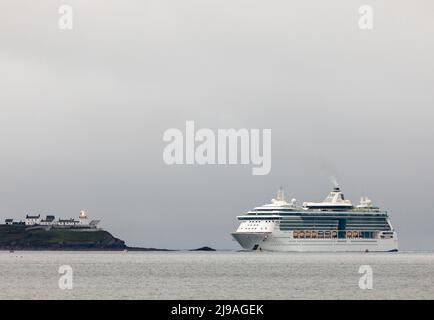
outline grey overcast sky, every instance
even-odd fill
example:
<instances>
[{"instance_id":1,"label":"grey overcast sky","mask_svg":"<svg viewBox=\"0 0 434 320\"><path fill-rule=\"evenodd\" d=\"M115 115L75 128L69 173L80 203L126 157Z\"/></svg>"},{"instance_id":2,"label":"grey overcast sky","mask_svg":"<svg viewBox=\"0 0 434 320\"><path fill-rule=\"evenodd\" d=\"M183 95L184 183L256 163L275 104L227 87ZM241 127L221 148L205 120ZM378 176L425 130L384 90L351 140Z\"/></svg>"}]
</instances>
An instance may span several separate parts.
<instances>
[{"instance_id":1,"label":"grey overcast sky","mask_svg":"<svg viewBox=\"0 0 434 320\"><path fill-rule=\"evenodd\" d=\"M102 219L102 226L131 245L152 247L191 248L206 245L218 248L239 249L230 236L237 226L236 216L271 199L279 186L283 186L288 196L299 201L322 200L331 189L330 176L336 175L347 196L355 202L365 195L390 213L393 225L398 231L401 250L434 250L434 152L433 148L434 126L434 1L406 1L216 0L154 0L150 1L88 0L39 1L3 0L0 4L0 217L20 219L27 213L54 214L58 217L78 216L79 210L86 209L90 217ZM251 166L166 166L162 160L164 131L169 128L184 129L186 120L194 120L198 128L272 128L272 170L268 176L251 176ZM374 29L370 31L358 29L358 7L369 3L374 9ZM73 30L60 30L58 26L60 4L70 4L74 11Z\"/></svg>"}]
</instances>

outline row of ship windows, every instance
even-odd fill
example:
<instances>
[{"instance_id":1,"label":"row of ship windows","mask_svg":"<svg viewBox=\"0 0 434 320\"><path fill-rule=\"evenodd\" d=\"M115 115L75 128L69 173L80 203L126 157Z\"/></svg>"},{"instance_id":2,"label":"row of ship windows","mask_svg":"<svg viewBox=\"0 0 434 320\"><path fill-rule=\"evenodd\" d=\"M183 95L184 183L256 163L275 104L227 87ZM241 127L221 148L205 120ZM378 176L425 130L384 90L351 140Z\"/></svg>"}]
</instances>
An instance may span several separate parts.
<instances>
[{"instance_id":1,"label":"row of ship windows","mask_svg":"<svg viewBox=\"0 0 434 320\"><path fill-rule=\"evenodd\" d=\"M241 229L248 230L264 230L268 229L266 227L262 227L258 228L260 226L260 222L272 222L268 220L265 221L253 220L249 222L248 222L246 227L244 227Z\"/></svg>"},{"instance_id":2,"label":"row of ship windows","mask_svg":"<svg viewBox=\"0 0 434 320\"><path fill-rule=\"evenodd\" d=\"M325 222L332 223L337 223L340 221L337 219L282 219L280 220L282 223L287 222L296 222L317 223L321 223ZM358 220L352 219L344 219L345 223L349 224L350 223L385 223L388 222L384 219L363 219Z\"/></svg>"},{"instance_id":3,"label":"row of ship windows","mask_svg":"<svg viewBox=\"0 0 434 320\"><path fill-rule=\"evenodd\" d=\"M319 231L302 230L298 231L293 231L293 238L297 239L298 238L349 238L354 239L358 238L369 239L376 238L378 233L379 232L365 231L349 231L351 230L345 231Z\"/></svg>"},{"instance_id":4,"label":"row of ship windows","mask_svg":"<svg viewBox=\"0 0 434 320\"><path fill-rule=\"evenodd\" d=\"M305 228L319 229L324 228L336 228L339 226L336 224L280 224L281 229L282 228L292 228L296 229ZM389 226L386 224L366 224L364 225L346 225L346 227L340 229L360 229L360 228L364 229L369 228L373 229L382 228L386 228Z\"/></svg>"},{"instance_id":5,"label":"row of ship windows","mask_svg":"<svg viewBox=\"0 0 434 320\"><path fill-rule=\"evenodd\" d=\"M373 228L369 227L363 228L358 227L352 229L348 228L344 230L353 230L355 229L361 231L391 231L390 227L386 226L385 227L381 227ZM282 231L300 231L307 230L314 231L318 231L318 228L306 227L290 227L292 228L286 227L280 227L279 229ZM328 231L337 231L337 228L327 228L321 227L321 230ZM346 232L344 231L338 231L341 232Z\"/></svg>"},{"instance_id":6,"label":"row of ship windows","mask_svg":"<svg viewBox=\"0 0 434 320\"><path fill-rule=\"evenodd\" d=\"M359 218L359 217L363 219L366 217L387 217L387 214L381 213L364 213L361 215L353 214L349 214L345 212L333 212L332 214L330 213L315 213L315 217L323 217L330 218L333 214L333 217L344 218L346 217L351 218ZM271 212L273 213L265 212L255 212L246 214L251 216L258 215L272 215L281 216L300 217L315 218L313 217L308 216L313 214L308 213L299 213L293 212L289 213L279 212Z\"/></svg>"},{"instance_id":7,"label":"row of ship windows","mask_svg":"<svg viewBox=\"0 0 434 320\"><path fill-rule=\"evenodd\" d=\"M271 220L267 220L263 221L259 220L251 220L251 221L247 223L249 224L253 223L268 222L273 222Z\"/></svg>"}]
</instances>

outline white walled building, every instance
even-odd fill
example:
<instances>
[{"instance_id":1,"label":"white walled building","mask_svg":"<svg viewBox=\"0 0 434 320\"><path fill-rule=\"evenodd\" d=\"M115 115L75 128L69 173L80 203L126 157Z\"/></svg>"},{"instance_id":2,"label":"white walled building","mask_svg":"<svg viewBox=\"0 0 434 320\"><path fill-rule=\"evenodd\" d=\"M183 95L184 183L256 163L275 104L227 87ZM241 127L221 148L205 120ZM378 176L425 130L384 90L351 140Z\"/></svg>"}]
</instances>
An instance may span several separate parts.
<instances>
[{"instance_id":1,"label":"white walled building","mask_svg":"<svg viewBox=\"0 0 434 320\"><path fill-rule=\"evenodd\" d=\"M72 218L68 219L59 219L59 220L56 224L56 225L63 226L75 226L80 224L80 222L75 220Z\"/></svg>"},{"instance_id":2,"label":"white walled building","mask_svg":"<svg viewBox=\"0 0 434 320\"><path fill-rule=\"evenodd\" d=\"M9 219L9 218L5 220L5 225L20 225L22 224L26 226L46 226L52 228L56 228L69 229L67 228L76 229L91 229L98 230L97 226L101 220L92 220L89 222L86 212L82 210L79 215L79 219L75 220L74 218L64 219L59 219L56 221L54 215L47 215L44 220L40 215L26 215L24 222L14 222L13 219Z\"/></svg>"},{"instance_id":3,"label":"white walled building","mask_svg":"<svg viewBox=\"0 0 434 320\"><path fill-rule=\"evenodd\" d=\"M40 215L35 216L27 215L26 214L25 223L26 226L31 225L39 225L41 220Z\"/></svg>"},{"instance_id":4,"label":"white walled building","mask_svg":"<svg viewBox=\"0 0 434 320\"><path fill-rule=\"evenodd\" d=\"M55 220L55 216L51 215L47 215L45 219L43 219L40 221L40 225L46 225L44 226L53 225L55 223L54 218Z\"/></svg>"}]
</instances>

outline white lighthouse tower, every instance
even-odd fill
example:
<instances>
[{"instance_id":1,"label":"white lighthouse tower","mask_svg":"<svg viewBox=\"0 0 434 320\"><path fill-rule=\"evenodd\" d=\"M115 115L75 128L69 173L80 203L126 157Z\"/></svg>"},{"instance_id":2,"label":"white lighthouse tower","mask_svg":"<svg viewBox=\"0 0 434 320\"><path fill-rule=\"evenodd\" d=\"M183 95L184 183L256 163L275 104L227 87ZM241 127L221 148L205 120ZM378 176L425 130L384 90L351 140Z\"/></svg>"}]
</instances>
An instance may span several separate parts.
<instances>
[{"instance_id":1,"label":"white lighthouse tower","mask_svg":"<svg viewBox=\"0 0 434 320\"><path fill-rule=\"evenodd\" d=\"M80 211L79 220L81 225L85 225L88 224L87 221L87 216L85 211L83 210Z\"/></svg>"}]
</instances>

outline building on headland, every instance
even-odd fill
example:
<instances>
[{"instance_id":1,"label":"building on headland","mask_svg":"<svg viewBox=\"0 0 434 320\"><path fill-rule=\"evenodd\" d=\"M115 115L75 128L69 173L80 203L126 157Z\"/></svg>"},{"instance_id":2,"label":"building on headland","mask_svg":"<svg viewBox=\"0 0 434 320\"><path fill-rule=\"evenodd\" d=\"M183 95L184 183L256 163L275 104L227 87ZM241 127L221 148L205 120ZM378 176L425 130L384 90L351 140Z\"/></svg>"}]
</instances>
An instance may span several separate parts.
<instances>
[{"instance_id":1,"label":"building on headland","mask_svg":"<svg viewBox=\"0 0 434 320\"><path fill-rule=\"evenodd\" d=\"M40 215L34 216L30 215L26 215L25 221L25 225L39 225L41 220Z\"/></svg>"},{"instance_id":2,"label":"building on headland","mask_svg":"<svg viewBox=\"0 0 434 320\"><path fill-rule=\"evenodd\" d=\"M72 218L68 219L59 219L57 223L58 226L75 226L79 224L79 221L77 221Z\"/></svg>"},{"instance_id":3,"label":"building on headland","mask_svg":"<svg viewBox=\"0 0 434 320\"><path fill-rule=\"evenodd\" d=\"M81 210L79 216L79 223L82 225L86 225L87 223L87 216L84 210Z\"/></svg>"},{"instance_id":4,"label":"building on headland","mask_svg":"<svg viewBox=\"0 0 434 320\"><path fill-rule=\"evenodd\" d=\"M24 225L28 227L38 226L42 226L50 228L73 229L79 229L98 230L97 226L101 220L93 220L89 222L88 221L86 212L82 210L79 215L79 220L75 220L74 218L63 219L59 218L56 222L54 215L47 215L44 220L40 215L26 215L24 222L15 222L9 218L5 219L5 225Z\"/></svg>"},{"instance_id":5,"label":"building on headland","mask_svg":"<svg viewBox=\"0 0 434 320\"><path fill-rule=\"evenodd\" d=\"M52 225L54 221L55 217L54 215L47 215L45 219L41 219L40 224L41 225Z\"/></svg>"}]
</instances>

